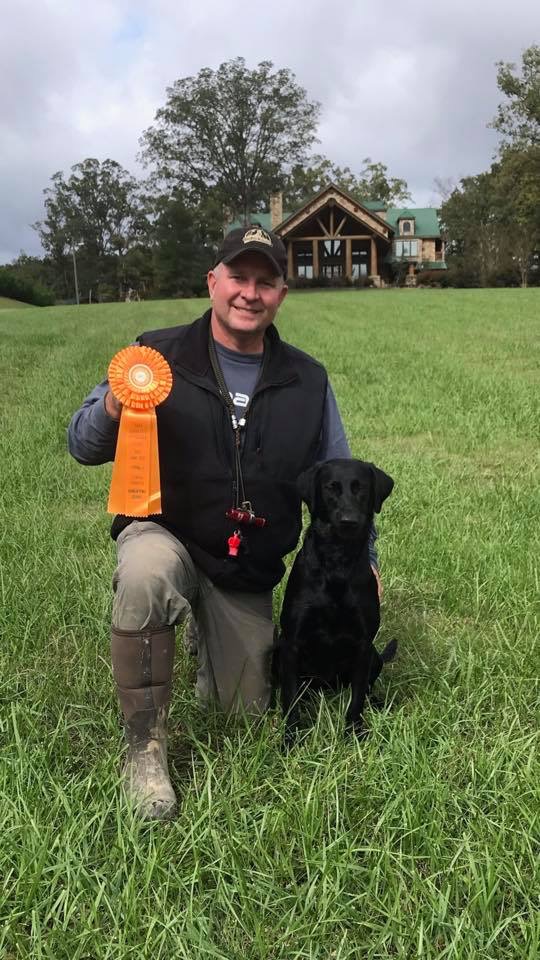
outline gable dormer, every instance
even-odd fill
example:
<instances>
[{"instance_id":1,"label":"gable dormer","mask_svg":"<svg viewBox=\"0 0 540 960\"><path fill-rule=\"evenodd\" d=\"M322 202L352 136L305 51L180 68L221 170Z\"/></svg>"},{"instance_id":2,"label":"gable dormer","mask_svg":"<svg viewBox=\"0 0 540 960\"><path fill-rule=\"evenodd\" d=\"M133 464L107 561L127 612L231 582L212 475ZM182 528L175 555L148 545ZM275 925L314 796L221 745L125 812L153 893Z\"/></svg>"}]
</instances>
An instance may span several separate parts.
<instances>
[{"instance_id":1,"label":"gable dormer","mask_svg":"<svg viewBox=\"0 0 540 960\"><path fill-rule=\"evenodd\" d=\"M399 236L406 237L414 237L415 233L415 220L414 216L401 216L398 221L398 230Z\"/></svg>"}]
</instances>

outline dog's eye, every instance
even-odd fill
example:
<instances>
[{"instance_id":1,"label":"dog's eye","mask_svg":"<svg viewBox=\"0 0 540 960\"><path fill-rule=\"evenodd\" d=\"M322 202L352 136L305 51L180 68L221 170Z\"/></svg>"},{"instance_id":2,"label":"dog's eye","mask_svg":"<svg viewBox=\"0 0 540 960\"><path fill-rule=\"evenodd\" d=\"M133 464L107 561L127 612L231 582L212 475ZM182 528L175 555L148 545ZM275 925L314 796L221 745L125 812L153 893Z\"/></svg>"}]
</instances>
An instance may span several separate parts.
<instances>
[{"instance_id":1,"label":"dog's eye","mask_svg":"<svg viewBox=\"0 0 540 960\"><path fill-rule=\"evenodd\" d=\"M358 480L353 480L351 484L351 490L352 494L356 496L360 491L360 484Z\"/></svg>"},{"instance_id":2,"label":"dog's eye","mask_svg":"<svg viewBox=\"0 0 540 960\"><path fill-rule=\"evenodd\" d=\"M340 482L335 480L327 483L327 490L332 493L337 494L341 494L342 490L342 486Z\"/></svg>"}]
</instances>

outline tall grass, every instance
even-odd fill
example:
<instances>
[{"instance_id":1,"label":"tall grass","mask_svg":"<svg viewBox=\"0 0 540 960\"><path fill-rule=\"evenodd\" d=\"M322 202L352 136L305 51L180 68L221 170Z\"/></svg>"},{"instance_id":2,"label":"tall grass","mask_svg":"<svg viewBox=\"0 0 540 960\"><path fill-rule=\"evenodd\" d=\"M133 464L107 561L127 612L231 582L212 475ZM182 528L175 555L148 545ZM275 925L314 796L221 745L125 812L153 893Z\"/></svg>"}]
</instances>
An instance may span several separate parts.
<instances>
[{"instance_id":1,"label":"tall grass","mask_svg":"<svg viewBox=\"0 0 540 960\"><path fill-rule=\"evenodd\" d=\"M254 729L198 710L193 695L193 666L178 649L171 741L173 779L180 797L180 816L170 825L141 824L123 808L119 793L120 729L108 662L110 582L115 559L105 509L111 467L81 468L65 452L65 430L71 414L105 371L110 356L144 330L190 320L206 305L200 301L3 311L0 319L2 522L0 529L1 656L0 853L0 957L60 960L208 958L227 960L374 960L382 957L535 960L540 957L539 860L538 678L540 460L538 448L540 295L535 291L384 291L296 294L284 304L279 322L282 336L321 358L329 369L355 455L372 460L392 475L397 484L379 519L379 547L385 591L380 646L394 635L400 643L398 660L385 670L379 691L385 706L367 713L368 738L360 743L342 732L346 696L316 702L304 739L287 756L280 753L280 713L271 713Z\"/></svg>"}]
</instances>

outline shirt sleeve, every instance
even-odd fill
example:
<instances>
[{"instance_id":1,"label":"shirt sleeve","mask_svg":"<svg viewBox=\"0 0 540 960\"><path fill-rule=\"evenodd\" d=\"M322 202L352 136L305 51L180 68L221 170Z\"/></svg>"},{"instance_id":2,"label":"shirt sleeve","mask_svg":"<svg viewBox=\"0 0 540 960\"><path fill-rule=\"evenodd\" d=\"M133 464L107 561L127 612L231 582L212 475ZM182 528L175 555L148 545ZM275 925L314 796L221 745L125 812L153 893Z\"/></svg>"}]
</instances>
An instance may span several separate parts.
<instances>
[{"instance_id":1,"label":"shirt sleeve","mask_svg":"<svg viewBox=\"0 0 540 960\"><path fill-rule=\"evenodd\" d=\"M327 386L322 426L317 461L324 461L336 458L348 458L352 456L334 393L329 381Z\"/></svg>"},{"instance_id":2,"label":"shirt sleeve","mask_svg":"<svg viewBox=\"0 0 540 960\"><path fill-rule=\"evenodd\" d=\"M351 458L351 452L335 396L331 384L328 380L325 402L324 414L318 453L316 458L317 462L337 458ZM378 535L374 522L370 531L368 548L370 561L378 570L379 566L376 542Z\"/></svg>"},{"instance_id":3,"label":"shirt sleeve","mask_svg":"<svg viewBox=\"0 0 540 960\"><path fill-rule=\"evenodd\" d=\"M98 465L114 460L119 426L119 421L109 416L105 408L105 397L110 385L106 379L95 388L85 399L81 407L73 416L68 428L68 449L71 455L80 463L86 465Z\"/></svg>"}]
</instances>

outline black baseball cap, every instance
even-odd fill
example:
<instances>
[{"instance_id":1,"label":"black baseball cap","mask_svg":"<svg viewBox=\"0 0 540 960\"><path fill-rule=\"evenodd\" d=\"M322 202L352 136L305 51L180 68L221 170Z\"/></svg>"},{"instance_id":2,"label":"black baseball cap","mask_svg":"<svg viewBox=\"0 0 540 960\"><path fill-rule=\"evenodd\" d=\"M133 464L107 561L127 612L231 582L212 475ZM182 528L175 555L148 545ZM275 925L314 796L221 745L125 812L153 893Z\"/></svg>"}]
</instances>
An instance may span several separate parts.
<instances>
[{"instance_id":1,"label":"black baseball cap","mask_svg":"<svg viewBox=\"0 0 540 960\"><path fill-rule=\"evenodd\" d=\"M286 278L287 274L287 251L282 241L275 233L266 230L256 225L246 225L246 226L232 230L224 239L218 252L214 267L222 262L227 264L243 254L249 252L256 252L261 254L269 260L278 274Z\"/></svg>"}]
</instances>

